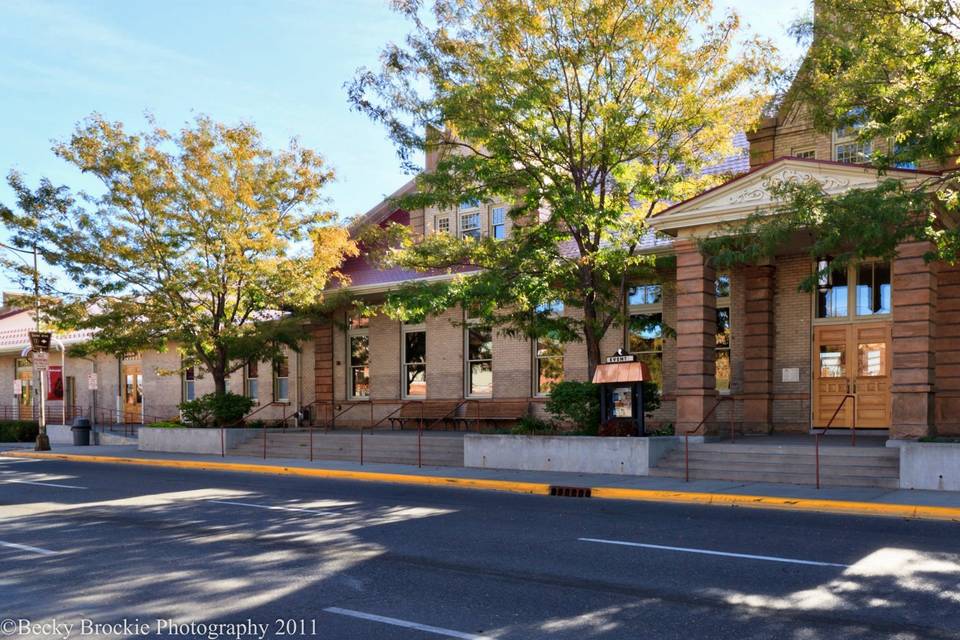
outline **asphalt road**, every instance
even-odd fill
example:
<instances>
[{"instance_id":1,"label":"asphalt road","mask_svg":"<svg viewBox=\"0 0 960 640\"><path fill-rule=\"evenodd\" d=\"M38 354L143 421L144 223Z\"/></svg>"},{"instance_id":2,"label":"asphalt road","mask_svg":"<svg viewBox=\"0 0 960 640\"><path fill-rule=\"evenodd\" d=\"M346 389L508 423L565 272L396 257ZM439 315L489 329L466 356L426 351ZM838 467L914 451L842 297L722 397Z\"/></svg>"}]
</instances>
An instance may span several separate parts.
<instances>
[{"instance_id":1,"label":"asphalt road","mask_svg":"<svg viewBox=\"0 0 960 640\"><path fill-rule=\"evenodd\" d=\"M960 638L960 524L794 513L781 511L540 497L478 491L230 473L0 458L0 635L11 637L144 637L210 638L311 637L326 639L382 638L717 639Z\"/></svg>"}]
</instances>

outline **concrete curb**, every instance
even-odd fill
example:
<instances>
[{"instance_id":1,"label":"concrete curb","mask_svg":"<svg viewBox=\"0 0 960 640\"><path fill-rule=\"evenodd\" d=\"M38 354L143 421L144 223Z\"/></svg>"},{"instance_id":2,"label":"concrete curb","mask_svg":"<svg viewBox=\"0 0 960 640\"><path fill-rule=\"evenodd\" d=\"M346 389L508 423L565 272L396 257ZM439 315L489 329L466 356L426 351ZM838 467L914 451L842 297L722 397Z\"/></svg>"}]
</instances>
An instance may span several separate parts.
<instances>
[{"instance_id":1,"label":"concrete curb","mask_svg":"<svg viewBox=\"0 0 960 640\"><path fill-rule=\"evenodd\" d=\"M135 458L108 456L62 454L12 450L0 452L3 456L23 458L62 460L77 462L123 464L158 467L226 471L418 485L488 490L537 495L551 495L552 485L544 483L374 472L205 461ZM581 488L589 489L591 497L605 499L773 509L866 516L875 516L960 522L960 508L903 504L714 493L637 489L599 486Z\"/></svg>"}]
</instances>

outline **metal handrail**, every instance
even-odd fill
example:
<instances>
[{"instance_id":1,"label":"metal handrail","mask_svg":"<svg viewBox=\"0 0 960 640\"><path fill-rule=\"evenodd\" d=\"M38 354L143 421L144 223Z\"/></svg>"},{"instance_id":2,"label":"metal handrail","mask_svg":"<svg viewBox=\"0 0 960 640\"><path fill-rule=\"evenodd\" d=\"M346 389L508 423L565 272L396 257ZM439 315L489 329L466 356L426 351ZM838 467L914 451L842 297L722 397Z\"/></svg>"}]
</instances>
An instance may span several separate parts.
<instances>
[{"instance_id":1,"label":"metal handrail","mask_svg":"<svg viewBox=\"0 0 960 640\"><path fill-rule=\"evenodd\" d=\"M723 401L733 401L735 398L731 395L718 396L716 402L710 410L692 431L689 431L684 434L685 440L685 482L689 482L689 436L697 433L706 423ZM735 443L735 435L734 424L735 412L732 406L729 417L731 441Z\"/></svg>"},{"instance_id":2,"label":"metal handrail","mask_svg":"<svg viewBox=\"0 0 960 640\"><path fill-rule=\"evenodd\" d=\"M820 432L815 433L815 462L816 488L820 490L820 449L821 437L826 434L839 414L847 400L852 398L852 408L853 412L851 420L851 446L856 447L856 429L855 425L856 419L856 395L848 393L844 395L830 419Z\"/></svg>"}]
</instances>

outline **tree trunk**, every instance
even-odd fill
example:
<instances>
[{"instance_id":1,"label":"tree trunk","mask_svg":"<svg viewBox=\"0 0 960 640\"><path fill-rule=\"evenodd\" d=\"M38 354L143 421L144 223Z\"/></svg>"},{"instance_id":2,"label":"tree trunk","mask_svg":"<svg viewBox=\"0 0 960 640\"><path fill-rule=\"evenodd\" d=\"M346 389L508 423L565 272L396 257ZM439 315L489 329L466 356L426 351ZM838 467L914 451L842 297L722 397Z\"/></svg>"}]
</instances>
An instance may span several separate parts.
<instances>
[{"instance_id":1,"label":"tree trunk","mask_svg":"<svg viewBox=\"0 0 960 640\"><path fill-rule=\"evenodd\" d=\"M600 340L596 335L594 331L588 331L585 336L585 342L587 350L588 381L592 381L596 369L601 360L600 344Z\"/></svg>"},{"instance_id":2,"label":"tree trunk","mask_svg":"<svg viewBox=\"0 0 960 640\"><path fill-rule=\"evenodd\" d=\"M211 372L215 384L214 392L217 397L222 396L226 394L226 376L222 371L217 371Z\"/></svg>"}]
</instances>

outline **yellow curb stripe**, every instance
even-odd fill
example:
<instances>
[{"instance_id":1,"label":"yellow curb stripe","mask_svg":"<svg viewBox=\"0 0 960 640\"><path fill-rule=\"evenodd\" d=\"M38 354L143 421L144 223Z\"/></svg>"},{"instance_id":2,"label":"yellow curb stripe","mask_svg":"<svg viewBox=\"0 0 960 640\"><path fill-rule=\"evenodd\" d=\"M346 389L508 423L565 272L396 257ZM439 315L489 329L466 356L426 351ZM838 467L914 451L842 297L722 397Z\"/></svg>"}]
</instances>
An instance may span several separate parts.
<instances>
[{"instance_id":1,"label":"yellow curb stripe","mask_svg":"<svg viewBox=\"0 0 960 640\"><path fill-rule=\"evenodd\" d=\"M0 453L10 457L137 465L157 467L227 471L405 484L479 489L538 495L549 495L551 484L439 476L429 476L389 473L208 461L176 460L48 453L15 450ZM896 517L953 521L960 522L960 508L804 498L781 497L608 487L591 487L591 497L604 499L777 509L853 515Z\"/></svg>"},{"instance_id":2,"label":"yellow curb stripe","mask_svg":"<svg viewBox=\"0 0 960 640\"><path fill-rule=\"evenodd\" d=\"M540 495L549 495L550 484L436 476L426 476L390 473L308 468L301 467L203 461L132 458L105 456L8 451L1 454L10 457L63 460L77 462L89 462L123 464L158 467L242 472L368 481L481 489Z\"/></svg>"}]
</instances>

